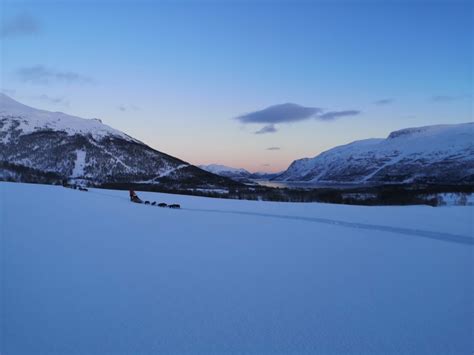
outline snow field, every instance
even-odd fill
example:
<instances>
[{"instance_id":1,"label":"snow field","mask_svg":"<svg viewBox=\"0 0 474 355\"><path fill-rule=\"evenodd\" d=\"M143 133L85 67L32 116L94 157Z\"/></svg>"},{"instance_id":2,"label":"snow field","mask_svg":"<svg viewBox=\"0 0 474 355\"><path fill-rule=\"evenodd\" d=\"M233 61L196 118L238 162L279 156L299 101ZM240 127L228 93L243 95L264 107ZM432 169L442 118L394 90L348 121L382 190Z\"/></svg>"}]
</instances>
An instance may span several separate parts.
<instances>
[{"instance_id":1,"label":"snow field","mask_svg":"<svg viewBox=\"0 0 474 355\"><path fill-rule=\"evenodd\" d=\"M127 191L92 190L84 192L54 186L0 183L0 205L2 333L1 352L7 354L384 354L469 354L473 349L473 246L469 239L455 240L452 236L474 238L472 228L473 207L365 207L313 204L294 204L227 200L138 192L142 199L182 204L182 211L129 203ZM401 228L399 232L392 230L373 230L369 226ZM428 233L438 233L446 238L437 239ZM429 232L422 236L408 231ZM347 223L339 225L330 221Z\"/></svg>"}]
</instances>

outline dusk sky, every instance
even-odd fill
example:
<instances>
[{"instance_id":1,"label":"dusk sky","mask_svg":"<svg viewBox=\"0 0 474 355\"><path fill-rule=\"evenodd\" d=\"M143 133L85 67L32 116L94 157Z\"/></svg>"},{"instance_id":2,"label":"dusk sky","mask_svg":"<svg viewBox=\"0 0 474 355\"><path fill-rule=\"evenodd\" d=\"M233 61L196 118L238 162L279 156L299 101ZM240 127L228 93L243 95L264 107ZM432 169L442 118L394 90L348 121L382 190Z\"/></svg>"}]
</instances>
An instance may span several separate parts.
<instances>
[{"instance_id":1,"label":"dusk sky","mask_svg":"<svg viewBox=\"0 0 474 355\"><path fill-rule=\"evenodd\" d=\"M387 136L393 130L415 126L472 121L473 1L467 1L175 1L1 1L1 90L26 105L53 111L60 111L86 118L96 117L157 149L195 164L217 163L257 171L283 171L295 159L314 156L327 149L359 139Z\"/></svg>"}]
</instances>

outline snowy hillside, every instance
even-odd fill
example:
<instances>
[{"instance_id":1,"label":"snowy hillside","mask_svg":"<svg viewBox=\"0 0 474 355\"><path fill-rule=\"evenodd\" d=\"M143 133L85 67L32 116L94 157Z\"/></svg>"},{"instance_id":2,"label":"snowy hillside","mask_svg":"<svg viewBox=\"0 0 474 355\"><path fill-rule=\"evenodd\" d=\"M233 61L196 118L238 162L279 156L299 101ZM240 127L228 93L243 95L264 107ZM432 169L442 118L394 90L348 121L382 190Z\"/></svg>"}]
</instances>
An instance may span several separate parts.
<instances>
[{"instance_id":1,"label":"snowy hillside","mask_svg":"<svg viewBox=\"0 0 474 355\"><path fill-rule=\"evenodd\" d=\"M294 161L284 173L274 179L282 181L331 182L339 183L392 182L404 183L411 182L460 183L474 183L474 123L453 125L440 125L405 129L393 132L385 139L370 139L358 141L331 149L313 158L307 158Z\"/></svg>"},{"instance_id":2,"label":"snowy hillside","mask_svg":"<svg viewBox=\"0 0 474 355\"><path fill-rule=\"evenodd\" d=\"M140 197L151 200L181 203L181 211L129 203L127 192L102 190L82 192L55 186L0 183L2 270L1 297L2 341L1 354L131 354L468 354L472 352L473 286L473 253L472 207L362 207L338 205L277 203L214 199L138 192Z\"/></svg>"},{"instance_id":3,"label":"snowy hillside","mask_svg":"<svg viewBox=\"0 0 474 355\"><path fill-rule=\"evenodd\" d=\"M228 185L229 181L204 171L176 158L155 150L139 141L94 119L84 119L57 112L50 112L29 107L18 102L0 93L0 179L24 180L27 175L30 181L46 181L54 179L80 179L88 181L93 184L129 182L181 184L185 181L193 181L197 185L218 187Z\"/></svg>"}]
</instances>

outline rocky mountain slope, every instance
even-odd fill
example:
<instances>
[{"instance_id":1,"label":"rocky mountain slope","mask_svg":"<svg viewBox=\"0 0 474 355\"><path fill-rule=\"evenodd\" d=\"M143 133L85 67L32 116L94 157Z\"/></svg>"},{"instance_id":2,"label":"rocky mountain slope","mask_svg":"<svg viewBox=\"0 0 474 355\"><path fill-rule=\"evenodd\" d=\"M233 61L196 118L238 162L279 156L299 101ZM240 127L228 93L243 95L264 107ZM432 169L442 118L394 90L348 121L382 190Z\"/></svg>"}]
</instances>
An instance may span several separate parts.
<instances>
[{"instance_id":1,"label":"rocky mountain slope","mask_svg":"<svg viewBox=\"0 0 474 355\"><path fill-rule=\"evenodd\" d=\"M355 142L328 150L313 158L305 158L294 161L284 173L273 179L277 181L297 181L327 183L411 183L415 182L448 184L467 183L474 183L474 123L464 123L466 124L440 125L404 129L393 132L385 139L368 139Z\"/></svg>"},{"instance_id":2,"label":"rocky mountain slope","mask_svg":"<svg viewBox=\"0 0 474 355\"><path fill-rule=\"evenodd\" d=\"M44 182L54 179L70 179L83 180L92 185L119 183L165 184L182 187L188 185L195 187L221 187L234 184L230 180L202 170L181 160L156 150L122 132L107 126L97 119L85 119L68 115L60 112L51 112L26 106L1 93L0 96L0 179L18 181L39 181Z\"/></svg>"}]
</instances>

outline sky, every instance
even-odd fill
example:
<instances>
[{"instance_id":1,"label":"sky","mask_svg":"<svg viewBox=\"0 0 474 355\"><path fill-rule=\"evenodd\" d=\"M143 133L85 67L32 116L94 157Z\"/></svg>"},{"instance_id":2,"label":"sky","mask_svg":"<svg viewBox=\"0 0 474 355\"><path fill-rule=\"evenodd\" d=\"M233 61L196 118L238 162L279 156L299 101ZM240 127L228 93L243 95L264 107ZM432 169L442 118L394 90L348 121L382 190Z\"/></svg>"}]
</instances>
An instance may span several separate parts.
<instances>
[{"instance_id":1,"label":"sky","mask_svg":"<svg viewBox=\"0 0 474 355\"><path fill-rule=\"evenodd\" d=\"M393 130L424 125L472 122L473 80L473 20L474 6L472 1L410 1L406 0L368 1L274 1L268 0L242 1L100 1L1 0L0 11L0 82L2 91L18 101L37 108L64 112L86 118L98 118L157 149L197 165L215 163L257 171L283 171L295 159L314 156L327 149L361 139L386 136Z\"/></svg>"}]
</instances>

